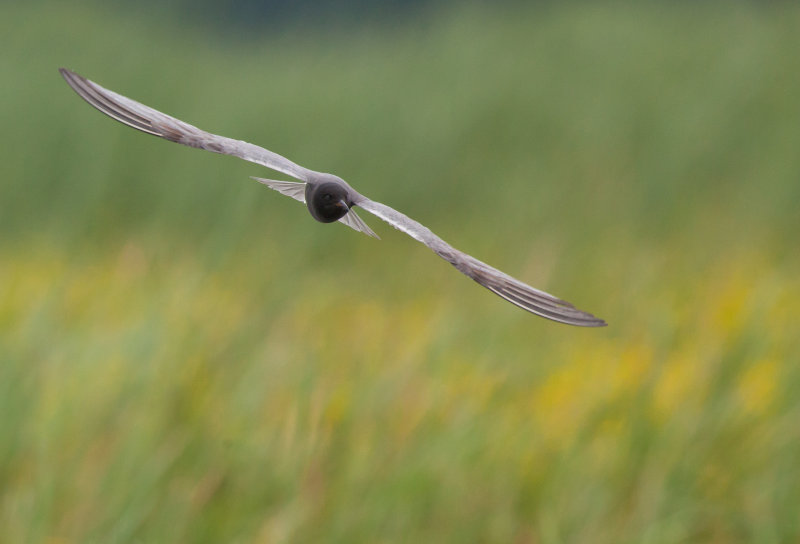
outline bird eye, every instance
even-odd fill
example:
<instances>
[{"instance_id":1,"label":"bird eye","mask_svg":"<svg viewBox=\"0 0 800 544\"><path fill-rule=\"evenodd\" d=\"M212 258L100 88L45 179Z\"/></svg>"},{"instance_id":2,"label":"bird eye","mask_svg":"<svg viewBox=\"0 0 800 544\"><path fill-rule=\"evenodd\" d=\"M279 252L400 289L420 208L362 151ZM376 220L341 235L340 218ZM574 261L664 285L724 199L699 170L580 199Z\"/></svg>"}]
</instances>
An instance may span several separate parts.
<instances>
[{"instance_id":1,"label":"bird eye","mask_svg":"<svg viewBox=\"0 0 800 544\"><path fill-rule=\"evenodd\" d=\"M323 196L323 200L325 200L327 202L331 201L333 197L332 196L330 193L325 193Z\"/></svg>"}]
</instances>

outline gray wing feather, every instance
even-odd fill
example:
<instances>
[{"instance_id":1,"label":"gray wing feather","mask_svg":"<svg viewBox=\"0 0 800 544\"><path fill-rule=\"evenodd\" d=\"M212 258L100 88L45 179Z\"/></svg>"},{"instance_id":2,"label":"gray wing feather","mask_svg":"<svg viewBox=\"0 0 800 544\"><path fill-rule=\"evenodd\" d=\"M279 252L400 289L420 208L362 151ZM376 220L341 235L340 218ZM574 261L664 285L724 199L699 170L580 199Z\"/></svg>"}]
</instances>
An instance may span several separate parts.
<instances>
[{"instance_id":1,"label":"gray wing feather","mask_svg":"<svg viewBox=\"0 0 800 544\"><path fill-rule=\"evenodd\" d=\"M338 221L360 232L362 232L377 239L380 239L378 235L356 214L355 210L351 208L349 212Z\"/></svg>"},{"instance_id":2,"label":"gray wing feather","mask_svg":"<svg viewBox=\"0 0 800 544\"><path fill-rule=\"evenodd\" d=\"M272 180L251 176L251 178L271 188L302 203L305 203L305 192L306 184L302 182L293 182Z\"/></svg>"},{"instance_id":3,"label":"gray wing feather","mask_svg":"<svg viewBox=\"0 0 800 544\"><path fill-rule=\"evenodd\" d=\"M218 153L235 156L254 163L259 164L306 182L314 172L302 167L275 153L250 143L212 134L107 89L71 71L60 68L60 73L77 94L92 106L116 120L139 130L177 143Z\"/></svg>"},{"instance_id":4,"label":"gray wing feather","mask_svg":"<svg viewBox=\"0 0 800 544\"><path fill-rule=\"evenodd\" d=\"M590 314L577 309L571 304L540 290L534 288L456 249L440 238L429 229L416 221L390 207L361 196L356 204L403 232L426 245L438 255L449 262L461 272L486 288L519 307L535 314L555 321L572 325L591 327L606 326L604 321Z\"/></svg>"}]
</instances>

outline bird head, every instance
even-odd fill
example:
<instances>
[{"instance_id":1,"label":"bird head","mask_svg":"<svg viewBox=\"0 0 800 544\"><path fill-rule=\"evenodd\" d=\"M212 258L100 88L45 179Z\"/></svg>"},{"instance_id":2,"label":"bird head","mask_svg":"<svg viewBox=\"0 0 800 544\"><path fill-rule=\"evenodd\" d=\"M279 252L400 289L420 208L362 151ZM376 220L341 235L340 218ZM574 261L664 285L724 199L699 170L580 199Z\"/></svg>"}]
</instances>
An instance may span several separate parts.
<instances>
[{"instance_id":1,"label":"bird head","mask_svg":"<svg viewBox=\"0 0 800 544\"><path fill-rule=\"evenodd\" d=\"M319 184L307 183L305 196L307 206L312 216L318 221L325 223L330 223L340 219L349 212L349 209L352 204L349 200L349 194L347 188L344 184L334 180L335 181L325 181Z\"/></svg>"}]
</instances>

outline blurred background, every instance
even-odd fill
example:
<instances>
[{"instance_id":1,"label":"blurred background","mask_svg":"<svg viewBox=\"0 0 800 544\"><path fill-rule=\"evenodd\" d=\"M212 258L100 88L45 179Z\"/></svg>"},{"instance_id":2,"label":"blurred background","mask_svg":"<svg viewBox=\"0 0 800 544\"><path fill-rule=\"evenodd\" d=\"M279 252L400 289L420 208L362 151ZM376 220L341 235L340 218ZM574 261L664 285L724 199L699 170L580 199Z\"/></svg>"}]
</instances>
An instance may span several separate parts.
<instances>
[{"instance_id":1,"label":"blurred background","mask_svg":"<svg viewBox=\"0 0 800 544\"><path fill-rule=\"evenodd\" d=\"M453 3L281 2L32 2L4 2L0 19L0 434L0 533L5 542L600 542L797 542L800 537L800 251L800 70L800 6L790 2L547 2ZM278 175L240 160L178 146L119 125L82 102L56 72L59 65L207 130L260 144L309 168L338 174L367 195L407 213L461 249L608 320L609 328L588 330L555 324L521 311L471 282L409 237L362 212L382 241L313 221L303 207L248 178Z\"/></svg>"}]
</instances>

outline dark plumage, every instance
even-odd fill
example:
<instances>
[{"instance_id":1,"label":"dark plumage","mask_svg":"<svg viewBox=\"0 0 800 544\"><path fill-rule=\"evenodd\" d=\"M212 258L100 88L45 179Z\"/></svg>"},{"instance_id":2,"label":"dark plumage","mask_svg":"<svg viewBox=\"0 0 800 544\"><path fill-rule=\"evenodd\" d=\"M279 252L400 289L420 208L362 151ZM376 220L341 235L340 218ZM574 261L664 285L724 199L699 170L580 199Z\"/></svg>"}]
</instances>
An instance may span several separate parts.
<instances>
[{"instance_id":1,"label":"dark plumage","mask_svg":"<svg viewBox=\"0 0 800 544\"><path fill-rule=\"evenodd\" d=\"M328 181L320 184L306 184L305 197L307 206L312 216L318 221L325 223L331 223L339 220L349 212L351 207L354 203L348 193L347 188L340 184L335 182Z\"/></svg>"}]
</instances>

